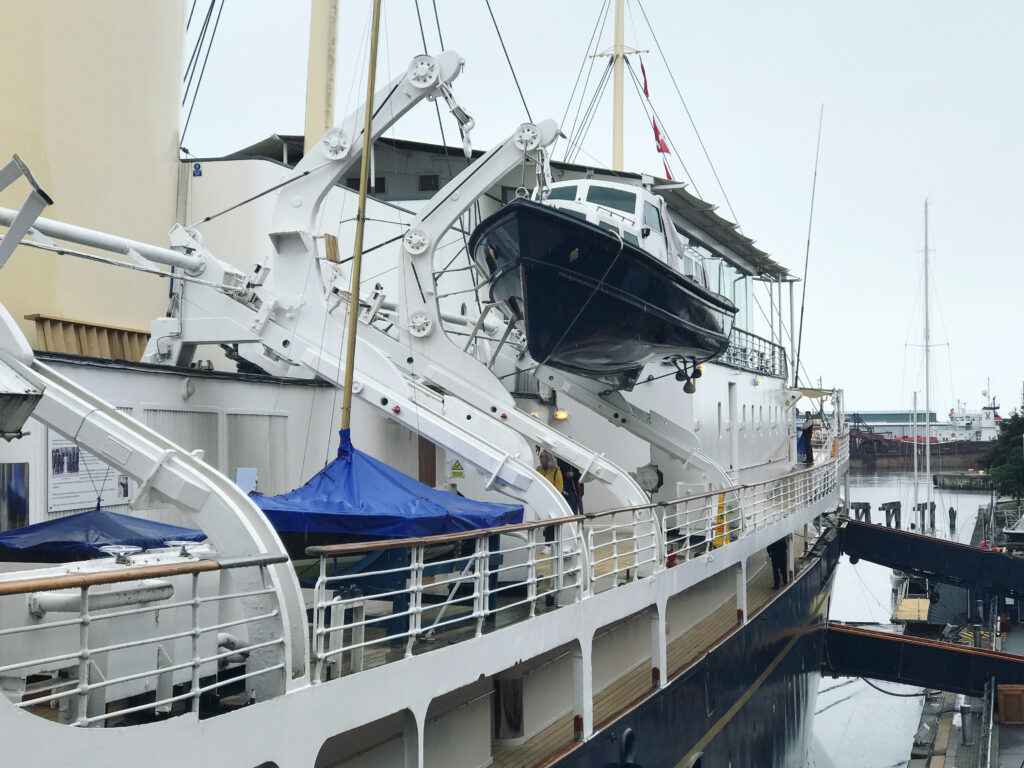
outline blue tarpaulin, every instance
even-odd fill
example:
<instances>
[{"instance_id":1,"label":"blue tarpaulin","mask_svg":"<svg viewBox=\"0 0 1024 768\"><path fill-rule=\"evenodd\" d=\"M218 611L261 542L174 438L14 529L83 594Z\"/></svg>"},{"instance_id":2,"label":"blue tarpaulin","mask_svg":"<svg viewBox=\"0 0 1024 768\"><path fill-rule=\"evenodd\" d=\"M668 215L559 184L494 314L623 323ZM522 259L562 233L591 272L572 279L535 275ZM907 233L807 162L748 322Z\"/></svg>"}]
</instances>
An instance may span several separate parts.
<instances>
[{"instance_id":1,"label":"blue tarpaulin","mask_svg":"<svg viewBox=\"0 0 1024 768\"><path fill-rule=\"evenodd\" d=\"M130 545L147 549L163 547L167 541L201 541L207 537L202 531L138 518L101 509L66 516L0 533L0 561L57 563L108 556L99 548L110 545Z\"/></svg>"},{"instance_id":2,"label":"blue tarpaulin","mask_svg":"<svg viewBox=\"0 0 1024 768\"><path fill-rule=\"evenodd\" d=\"M301 487L281 495L269 497L254 492L252 498L280 533L322 533L384 538L419 537L486 528L522 522L523 505L474 501L448 492L431 488L353 447L347 430L343 430L337 458Z\"/></svg>"}]
</instances>

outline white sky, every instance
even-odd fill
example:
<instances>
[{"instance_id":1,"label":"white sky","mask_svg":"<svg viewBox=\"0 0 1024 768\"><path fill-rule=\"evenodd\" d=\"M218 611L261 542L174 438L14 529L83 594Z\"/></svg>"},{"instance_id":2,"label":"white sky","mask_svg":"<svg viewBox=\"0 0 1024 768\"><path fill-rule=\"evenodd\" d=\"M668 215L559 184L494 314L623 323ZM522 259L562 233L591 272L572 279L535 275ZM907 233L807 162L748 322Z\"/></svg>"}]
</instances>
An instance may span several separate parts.
<instances>
[{"instance_id":1,"label":"white sky","mask_svg":"<svg viewBox=\"0 0 1024 768\"><path fill-rule=\"evenodd\" d=\"M944 344L933 352L933 408L942 414L959 398L978 408L988 377L1005 413L1020 405L1024 367L1018 209L1023 150L1024 3L1016 2L815 2L740 0L714 3L642 1L744 232L794 273L802 275L819 107L824 104L824 122L811 252L802 359L812 378L845 388L850 409L909 407L914 388L924 392L922 351L905 343L921 343L923 203L929 197L933 279L932 342ZM273 134L302 133L309 9L297 0L228 1L185 143L198 156L225 154ZM491 0L533 118L561 118L603 1L599 0ZM466 57L466 70L454 86L457 97L476 119L474 146L488 149L526 118L483 0L436 0L445 45ZM731 218L635 0L627 0L626 44L643 50L654 105L702 196ZM338 121L363 97L369 0L341 0L336 117ZM414 0L386 0L378 80L395 77L422 48ZM626 168L661 174L650 128L627 72ZM585 141L580 163L609 164L611 88ZM422 104L394 128L393 136L439 142L435 111ZM431 0L419 0L430 53L440 50ZM458 137L453 118L444 114L448 140ZM611 19L600 47L611 46ZM680 158L672 155L671 166L680 175Z\"/></svg>"}]
</instances>

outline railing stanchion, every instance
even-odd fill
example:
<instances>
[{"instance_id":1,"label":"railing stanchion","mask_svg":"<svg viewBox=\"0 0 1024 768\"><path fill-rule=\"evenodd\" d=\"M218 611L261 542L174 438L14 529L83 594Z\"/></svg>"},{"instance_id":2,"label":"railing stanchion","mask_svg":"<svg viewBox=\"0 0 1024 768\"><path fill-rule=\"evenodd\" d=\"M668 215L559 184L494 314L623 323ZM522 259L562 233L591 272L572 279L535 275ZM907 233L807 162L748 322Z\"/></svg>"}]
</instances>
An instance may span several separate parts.
<instances>
[{"instance_id":1,"label":"railing stanchion","mask_svg":"<svg viewBox=\"0 0 1024 768\"><path fill-rule=\"evenodd\" d=\"M408 638L405 656L410 658L413 654L413 648L422 625L423 570L425 551L425 545L412 546L410 553L410 574L409 597Z\"/></svg>"},{"instance_id":2,"label":"railing stanchion","mask_svg":"<svg viewBox=\"0 0 1024 768\"><path fill-rule=\"evenodd\" d=\"M527 599L529 606L529 618L535 617L535 612L538 589L537 545L536 528L532 528L527 533Z\"/></svg>"},{"instance_id":3,"label":"railing stanchion","mask_svg":"<svg viewBox=\"0 0 1024 768\"><path fill-rule=\"evenodd\" d=\"M89 686L89 626L90 622L89 605L89 587L85 586L80 589L81 599L79 637L78 670L77 722L81 726L87 725Z\"/></svg>"}]
</instances>

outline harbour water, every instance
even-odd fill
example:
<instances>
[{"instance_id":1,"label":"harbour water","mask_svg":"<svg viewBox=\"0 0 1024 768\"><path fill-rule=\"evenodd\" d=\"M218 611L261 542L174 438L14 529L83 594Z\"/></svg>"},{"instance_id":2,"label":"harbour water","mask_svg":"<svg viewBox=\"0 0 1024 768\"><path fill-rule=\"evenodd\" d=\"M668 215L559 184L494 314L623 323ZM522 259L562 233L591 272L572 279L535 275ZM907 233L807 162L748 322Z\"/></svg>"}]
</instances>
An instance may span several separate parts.
<instances>
[{"instance_id":1,"label":"harbour water","mask_svg":"<svg viewBox=\"0 0 1024 768\"><path fill-rule=\"evenodd\" d=\"M882 682L874 683L877 688L860 679L823 677L819 686L814 729L815 738L811 768L895 768L907 765L922 708L921 689ZM889 569L862 560L853 566L845 555L837 567L829 617L838 621L877 624L881 630L890 627L892 588ZM870 502L873 522L885 522L879 504L898 500L902 502L902 527L908 531L913 520L914 482L910 472L850 475L850 502ZM933 489L932 499L936 502L936 535L968 543L974 530L978 507L989 502L989 493ZM947 510L951 507L957 510L957 526L952 533L948 530ZM918 488L918 501L926 501L927 487L922 481ZM889 695L877 689L902 695Z\"/></svg>"}]
</instances>

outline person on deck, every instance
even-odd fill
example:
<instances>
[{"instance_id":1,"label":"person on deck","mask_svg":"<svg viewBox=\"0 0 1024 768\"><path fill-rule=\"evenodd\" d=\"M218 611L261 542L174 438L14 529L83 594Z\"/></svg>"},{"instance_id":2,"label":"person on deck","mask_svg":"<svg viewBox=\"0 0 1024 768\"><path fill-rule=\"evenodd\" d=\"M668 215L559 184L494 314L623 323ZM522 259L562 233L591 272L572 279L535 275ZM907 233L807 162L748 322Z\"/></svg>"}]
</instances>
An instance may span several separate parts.
<instances>
[{"instance_id":1,"label":"person on deck","mask_svg":"<svg viewBox=\"0 0 1024 768\"><path fill-rule=\"evenodd\" d=\"M788 556L786 539L784 538L774 542L767 547L767 552L772 566L773 582L773 590L780 589L780 584L784 585L788 583Z\"/></svg>"},{"instance_id":2,"label":"person on deck","mask_svg":"<svg viewBox=\"0 0 1024 768\"><path fill-rule=\"evenodd\" d=\"M815 424L810 411L805 411L805 421L802 427L802 433L806 466L811 466L814 462L813 456L812 441Z\"/></svg>"},{"instance_id":3,"label":"person on deck","mask_svg":"<svg viewBox=\"0 0 1024 768\"><path fill-rule=\"evenodd\" d=\"M564 484L563 495L575 515L582 514L582 507L583 485L579 480L579 472L575 467L562 459L558 459L557 463L562 475Z\"/></svg>"},{"instance_id":4,"label":"person on deck","mask_svg":"<svg viewBox=\"0 0 1024 768\"><path fill-rule=\"evenodd\" d=\"M539 465L536 469L561 493L564 489L563 476L561 471L555 462L552 461L550 456L546 450L542 450L539 455Z\"/></svg>"}]
</instances>

